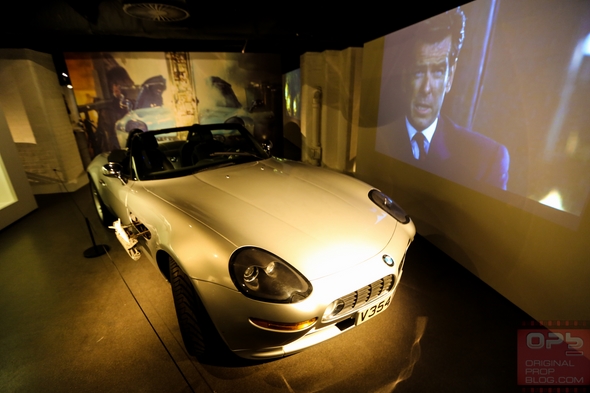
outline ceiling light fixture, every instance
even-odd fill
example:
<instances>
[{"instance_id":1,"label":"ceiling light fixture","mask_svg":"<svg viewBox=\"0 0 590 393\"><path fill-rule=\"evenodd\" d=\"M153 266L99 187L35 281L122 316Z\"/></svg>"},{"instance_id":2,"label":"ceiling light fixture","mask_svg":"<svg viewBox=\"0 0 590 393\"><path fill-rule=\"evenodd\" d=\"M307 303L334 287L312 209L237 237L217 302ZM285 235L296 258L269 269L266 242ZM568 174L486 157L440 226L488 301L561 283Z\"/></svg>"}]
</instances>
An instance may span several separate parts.
<instances>
[{"instance_id":1,"label":"ceiling light fixture","mask_svg":"<svg viewBox=\"0 0 590 393\"><path fill-rule=\"evenodd\" d=\"M186 19L190 16L189 12L184 9L174 5L162 3L136 2L132 3L123 4L123 11L129 15L141 19L160 22L171 22L180 21Z\"/></svg>"}]
</instances>

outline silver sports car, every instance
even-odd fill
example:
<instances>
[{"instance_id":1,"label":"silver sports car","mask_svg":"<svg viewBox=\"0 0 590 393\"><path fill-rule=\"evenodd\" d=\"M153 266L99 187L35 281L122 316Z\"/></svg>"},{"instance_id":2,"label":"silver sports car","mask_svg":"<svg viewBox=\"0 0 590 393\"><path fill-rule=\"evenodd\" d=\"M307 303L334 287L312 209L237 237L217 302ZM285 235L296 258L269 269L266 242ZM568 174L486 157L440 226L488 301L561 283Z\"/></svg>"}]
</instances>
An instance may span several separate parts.
<instances>
[{"instance_id":1,"label":"silver sports car","mask_svg":"<svg viewBox=\"0 0 590 393\"><path fill-rule=\"evenodd\" d=\"M145 132L132 132L127 149L98 155L88 168L94 203L103 224L111 227L131 258L147 257L171 283L181 333L187 349L192 354L205 356L223 347L244 358L257 359L281 357L326 340L369 320L387 309L401 277L406 252L415 235L415 227L404 211L387 195L356 179L330 170L272 157L268 153L268 146L260 146L243 126L235 124L214 124Z\"/></svg>"}]
</instances>

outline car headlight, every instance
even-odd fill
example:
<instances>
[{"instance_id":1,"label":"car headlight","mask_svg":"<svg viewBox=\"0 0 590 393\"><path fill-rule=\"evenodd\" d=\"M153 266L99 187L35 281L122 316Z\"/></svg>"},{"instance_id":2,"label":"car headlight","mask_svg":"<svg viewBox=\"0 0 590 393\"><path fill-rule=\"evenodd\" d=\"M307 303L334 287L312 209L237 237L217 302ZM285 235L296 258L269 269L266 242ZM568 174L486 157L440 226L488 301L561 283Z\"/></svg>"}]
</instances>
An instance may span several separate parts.
<instances>
[{"instance_id":1,"label":"car headlight","mask_svg":"<svg viewBox=\"0 0 590 393\"><path fill-rule=\"evenodd\" d=\"M389 197L385 194L378 190L374 189L369 192L369 198L378 206L398 221L403 224L409 223L410 219L406 212Z\"/></svg>"},{"instance_id":2,"label":"car headlight","mask_svg":"<svg viewBox=\"0 0 590 393\"><path fill-rule=\"evenodd\" d=\"M235 285L243 294L254 299L271 302L282 303L296 303L308 297L312 291L312 285L304 276L286 262L275 255L261 249L252 247L246 247L235 251L230 260L230 274Z\"/></svg>"}]
</instances>

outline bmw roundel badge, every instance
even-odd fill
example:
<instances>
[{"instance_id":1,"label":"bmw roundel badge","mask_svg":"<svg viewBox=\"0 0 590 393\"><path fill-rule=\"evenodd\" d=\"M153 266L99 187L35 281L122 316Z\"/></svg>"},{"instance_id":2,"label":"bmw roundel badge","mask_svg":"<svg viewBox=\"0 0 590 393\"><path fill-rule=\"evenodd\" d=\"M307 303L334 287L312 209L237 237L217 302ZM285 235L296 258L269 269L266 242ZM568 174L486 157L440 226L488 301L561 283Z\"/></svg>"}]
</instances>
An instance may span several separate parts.
<instances>
[{"instance_id":1,"label":"bmw roundel badge","mask_svg":"<svg viewBox=\"0 0 590 393\"><path fill-rule=\"evenodd\" d=\"M385 263L389 266L393 266L394 265L394 261L392 257L386 254L382 256L382 258Z\"/></svg>"}]
</instances>

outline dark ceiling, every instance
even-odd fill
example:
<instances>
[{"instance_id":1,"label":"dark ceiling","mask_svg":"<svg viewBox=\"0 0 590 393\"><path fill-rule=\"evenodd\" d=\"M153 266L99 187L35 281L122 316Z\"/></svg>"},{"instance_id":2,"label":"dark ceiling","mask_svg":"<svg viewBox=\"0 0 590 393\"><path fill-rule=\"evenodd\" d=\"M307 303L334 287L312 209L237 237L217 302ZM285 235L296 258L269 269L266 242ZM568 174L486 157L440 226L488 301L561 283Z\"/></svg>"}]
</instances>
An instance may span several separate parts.
<instances>
[{"instance_id":1,"label":"dark ceiling","mask_svg":"<svg viewBox=\"0 0 590 393\"><path fill-rule=\"evenodd\" d=\"M176 22L159 22L140 19L127 15L123 10L123 5L138 0L50 0L39 2L12 0L10 4L3 5L3 20L1 26L1 48L26 48L51 53L86 51L177 51L240 52L273 53L282 55L284 71L298 67L299 56L308 51L339 50L349 47L360 46L369 41L465 3L458 0L445 0L429 3L407 1L389 8L360 3L353 7L327 5L323 3L277 2L272 5L243 1L239 3L216 1L198 2L194 0L154 0L155 3L168 3L182 8L189 12L190 18Z\"/></svg>"}]
</instances>

